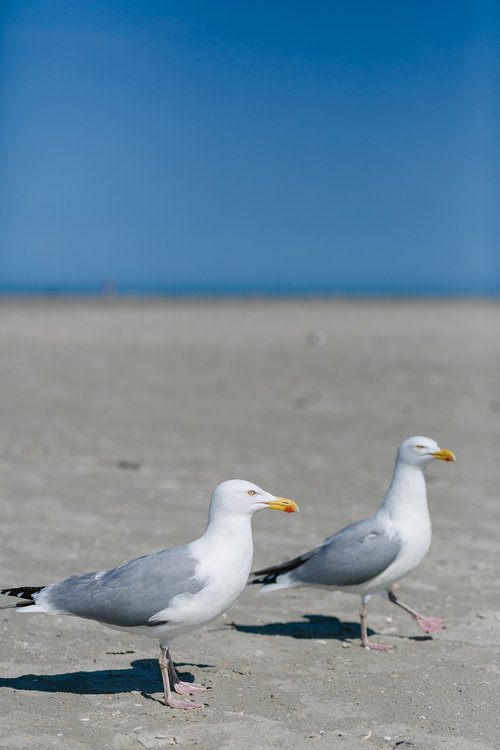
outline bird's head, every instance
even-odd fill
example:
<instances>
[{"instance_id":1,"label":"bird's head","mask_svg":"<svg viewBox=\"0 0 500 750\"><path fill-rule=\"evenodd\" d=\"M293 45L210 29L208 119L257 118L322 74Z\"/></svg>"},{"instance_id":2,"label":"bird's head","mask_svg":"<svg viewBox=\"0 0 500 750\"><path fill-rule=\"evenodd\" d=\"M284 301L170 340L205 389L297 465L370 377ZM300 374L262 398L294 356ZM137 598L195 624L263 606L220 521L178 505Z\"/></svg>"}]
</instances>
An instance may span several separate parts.
<instances>
[{"instance_id":1,"label":"bird's head","mask_svg":"<svg viewBox=\"0 0 500 750\"><path fill-rule=\"evenodd\" d=\"M221 511L225 514L238 515L252 515L259 510L268 509L280 510L288 513L299 512L298 505L292 500L286 498L274 496L253 483L243 480L236 479L224 481L216 487L211 500L210 513Z\"/></svg>"},{"instance_id":2,"label":"bird's head","mask_svg":"<svg viewBox=\"0 0 500 750\"><path fill-rule=\"evenodd\" d=\"M452 461L456 461L455 455L449 450L440 448L438 444L433 439L422 436L413 436L403 441L400 446L398 452L398 460L408 464L420 466L423 468L435 459L443 460L448 462Z\"/></svg>"}]
</instances>

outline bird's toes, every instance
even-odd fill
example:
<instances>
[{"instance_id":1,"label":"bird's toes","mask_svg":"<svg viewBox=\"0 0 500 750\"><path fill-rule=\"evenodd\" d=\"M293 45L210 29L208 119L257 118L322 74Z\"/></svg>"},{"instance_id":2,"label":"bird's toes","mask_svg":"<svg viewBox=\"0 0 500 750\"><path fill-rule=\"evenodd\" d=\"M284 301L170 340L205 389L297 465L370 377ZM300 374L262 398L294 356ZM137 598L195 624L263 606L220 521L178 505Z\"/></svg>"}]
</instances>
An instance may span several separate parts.
<instances>
[{"instance_id":1,"label":"bird's toes","mask_svg":"<svg viewBox=\"0 0 500 750\"><path fill-rule=\"evenodd\" d=\"M368 650L373 650L385 652L394 650L392 645L375 642L371 642L371 641L361 645Z\"/></svg>"},{"instance_id":2,"label":"bird's toes","mask_svg":"<svg viewBox=\"0 0 500 750\"><path fill-rule=\"evenodd\" d=\"M444 618L440 617L427 617L417 616L416 621L418 625L424 632L428 633L437 632L443 629Z\"/></svg>"},{"instance_id":3,"label":"bird's toes","mask_svg":"<svg viewBox=\"0 0 500 750\"><path fill-rule=\"evenodd\" d=\"M171 698L167 701L167 705L172 708L179 709L188 710L198 708L205 708L204 704L194 702L190 701L186 701L176 700Z\"/></svg>"},{"instance_id":4,"label":"bird's toes","mask_svg":"<svg viewBox=\"0 0 500 750\"><path fill-rule=\"evenodd\" d=\"M191 694L204 691L207 689L204 685L197 683L190 683L183 681L178 681L173 686L176 693L184 695Z\"/></svg>"}]
</instances>

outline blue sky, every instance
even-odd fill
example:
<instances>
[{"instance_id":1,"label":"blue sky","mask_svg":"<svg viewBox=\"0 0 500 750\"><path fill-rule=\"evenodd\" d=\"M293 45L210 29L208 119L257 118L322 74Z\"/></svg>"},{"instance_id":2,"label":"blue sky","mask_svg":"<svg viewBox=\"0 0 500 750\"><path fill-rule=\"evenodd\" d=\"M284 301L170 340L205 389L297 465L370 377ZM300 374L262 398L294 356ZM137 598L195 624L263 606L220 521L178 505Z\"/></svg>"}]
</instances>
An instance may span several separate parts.
<instances>
[{"instance_id":1,"label":"blue sky","mask_svg":"<svg viewBox=\"0 0 500 750\"><path fill-rule=\"evenodd\" d=\"M120 0L3 0L1 5L0 142L0 290L99 290L108 283L120 290L326 291L348 293L500 293L500 5L496 2L355 2L259 2Z\"/></svg>"}]
</instances>

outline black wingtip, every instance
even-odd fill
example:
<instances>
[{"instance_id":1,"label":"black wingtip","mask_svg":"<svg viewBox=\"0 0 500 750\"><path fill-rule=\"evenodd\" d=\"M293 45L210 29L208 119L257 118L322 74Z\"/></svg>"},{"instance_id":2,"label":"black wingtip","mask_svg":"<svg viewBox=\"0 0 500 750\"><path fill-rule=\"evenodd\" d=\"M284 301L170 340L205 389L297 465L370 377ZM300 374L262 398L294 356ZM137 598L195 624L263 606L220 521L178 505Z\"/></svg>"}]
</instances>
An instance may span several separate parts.
<instances>
[{"instance_id":1,"label":"black wingtip","mask_svg":"<svg viewBox=\"0 0 500 750\"><path fill-rule=\"evenodd\" d=\"M282 573L281 569L280 571L275 573L263 576L257 577L252 580L248 582L248 585L254 584L261 585L267 585L271 584L276 583L278 576ZM258 575L257 573L253 575Z\"/></svg>"},{"instance_id":2,"label":"black wingtip","mask_svg":"<svg viewBox=\"0 0 500 750\"><path fill-rule=\"evenodd\" d=\"M43 590L45 586L32 587L24 586L26 587L21 587L4 589L0 590L0 594L8 596L16 597L20 599L27 600L26 602L22 602L17 606L27 606L34 601L34 595L38 593Z\"/></svg>"}]
</instances>

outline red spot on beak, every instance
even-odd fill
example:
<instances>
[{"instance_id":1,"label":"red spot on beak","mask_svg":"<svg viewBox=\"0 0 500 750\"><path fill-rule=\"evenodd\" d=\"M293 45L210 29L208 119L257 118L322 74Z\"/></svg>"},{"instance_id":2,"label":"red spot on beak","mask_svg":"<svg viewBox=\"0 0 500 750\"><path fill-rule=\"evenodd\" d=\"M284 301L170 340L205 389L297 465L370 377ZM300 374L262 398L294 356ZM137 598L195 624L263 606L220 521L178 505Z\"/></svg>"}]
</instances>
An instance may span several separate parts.
<instances>
[{"instance_id":1,"label":"red spot on beak","mask_svg":"<svg viewBox=\"0 0 500 750\"><path fill-rule=\"evenodd\" d=\"M284 508L284 512L289 513L290 513L294 512L292 507L289 506Z\"/></svg>"}]
</instances>

